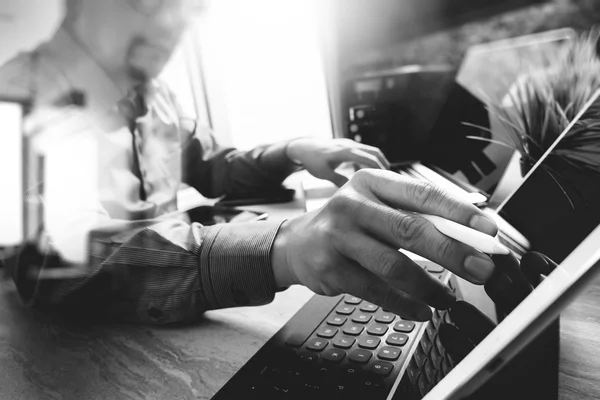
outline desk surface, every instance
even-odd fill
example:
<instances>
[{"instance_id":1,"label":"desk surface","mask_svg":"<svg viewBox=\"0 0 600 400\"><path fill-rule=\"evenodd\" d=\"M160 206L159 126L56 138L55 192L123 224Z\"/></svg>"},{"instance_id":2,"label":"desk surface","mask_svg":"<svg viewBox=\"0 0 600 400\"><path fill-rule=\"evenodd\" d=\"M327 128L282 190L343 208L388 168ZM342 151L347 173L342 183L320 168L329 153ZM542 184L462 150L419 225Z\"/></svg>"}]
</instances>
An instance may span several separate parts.
<instances>
[{"instance_id":1,"label":"desk surface","mask_svg":"<svg viewBox=\"0 0 600 400\"><path fill-rule=\"evenodd\" d=\"M202 321L192 326L154 327L123 325L83 325L24 308L11 284L0 285L0 400L19 399L116 399L208 399L311 297L311 292L302 287L293 287L277 295L274 302L266 306L213 311L206 313ZM559 396L560 400L583 399L600 399L600 280L563 313L561 320L560 383ZM275 217L290 210L281 205L270 210Z\"/></svg>"}]
</instances>

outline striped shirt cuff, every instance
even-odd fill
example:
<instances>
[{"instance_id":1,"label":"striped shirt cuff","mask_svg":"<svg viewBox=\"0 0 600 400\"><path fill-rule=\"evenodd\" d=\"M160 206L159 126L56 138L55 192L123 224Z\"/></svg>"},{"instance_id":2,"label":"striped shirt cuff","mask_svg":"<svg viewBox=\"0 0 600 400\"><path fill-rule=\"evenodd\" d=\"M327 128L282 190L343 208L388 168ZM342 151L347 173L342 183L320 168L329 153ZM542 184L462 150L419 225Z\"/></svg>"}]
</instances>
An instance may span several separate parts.
<instances>
[{"instance_id":1,"label":"striped shirt cuff","mask_svg":"<svg viewBox=\"0 0 600 400\"><path fill-rule=\"evenodd\" d=\"M273 300L276 290L276 285L272 268L270 254L273 242L282 222L265 221L259 222L225 224L219 229L210 229L208 235L203 240L200 253L199 265L203 290L210 309L260 305L269 303Z\"/></svg>"}]
</instances>

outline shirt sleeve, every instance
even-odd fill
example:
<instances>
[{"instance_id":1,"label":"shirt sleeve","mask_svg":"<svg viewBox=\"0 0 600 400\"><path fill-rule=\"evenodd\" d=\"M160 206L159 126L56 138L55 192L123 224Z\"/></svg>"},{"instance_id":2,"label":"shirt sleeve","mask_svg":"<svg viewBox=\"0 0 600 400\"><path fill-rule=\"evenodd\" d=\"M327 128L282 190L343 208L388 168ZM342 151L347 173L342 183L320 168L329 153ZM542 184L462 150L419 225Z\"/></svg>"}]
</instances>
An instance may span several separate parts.
<instances>
[{"instance_id":1,"label":"shirt sleeve","mask_svg":"<svg viewBox=\"0 0 600 400\"><path fill-rule=\"evenodd\" d=\"M45 309L55 309L82 316L149 324L198 321L206 310L267 304L273 300L276 289L270 258L270 250L280 222L260 222L204 227L196 223L189 225L181 221L167 221L151 223L144 227L136 227L132 222L130 229L96 230L89 233L89 261L82 265L65 264L64 260L54 255L57 249L49 249L39 263L21 262L14 277L23 301L29 306ZM178 240L187 237L184 247Z\"/></svg>"},{"instance_id":2,"label":"shirt sleeve","mask_svg":"<svg viewBox=\"0 0 600 400\"><path fill-rule=\"evenodd\" d=\"M270 257L273 242L280 226L279 222L267 221L204 226L175 218L135 221L113 219L103 206L103 194L108 188L99 188L97 177L99 173L127 175L127 171L113 170L110 164L99 167L97 143L93 132L81 130L72 135L60 130L61 134L52 138L53 145L46 146L46 164L44 214L45 246L28 247L28 253L23 254L13 276L23 301L30 306L74 313L80 317L105 318L138 323L159 324L197 321L205 311L228 307L261 305L272 301L276 290Z\"/></svg>"},{"instance_id":3,"label":"shirt sleeve","mask_svg":"<svg viewBox=\"0 0 600 400\"><path fill-rule=\"evenodd\" d=\"M225 194L240 195L252 195L279 188L281 183L291 174L303 168L288 158L286 150L290 141L285 141L273 144L260 146L248 151L244 151L220 146L216 140L210 128L201 125L196 121L185 116L179 110L183 137L182 142L182 163L183 181L197 190L206 197L216 198ZM181 110L177 105L176 100L172 98L175 107Z\"/></svg>"}]
</instances>

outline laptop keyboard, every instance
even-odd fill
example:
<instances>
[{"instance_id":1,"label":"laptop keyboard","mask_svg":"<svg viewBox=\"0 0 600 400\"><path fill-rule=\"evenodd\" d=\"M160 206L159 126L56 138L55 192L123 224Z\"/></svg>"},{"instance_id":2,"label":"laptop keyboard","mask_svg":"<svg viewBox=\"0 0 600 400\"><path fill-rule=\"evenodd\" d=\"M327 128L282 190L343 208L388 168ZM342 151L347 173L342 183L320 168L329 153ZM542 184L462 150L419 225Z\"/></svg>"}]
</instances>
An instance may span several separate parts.
<instances>
[{"instance_id":1,"label":"laptop keyboard","mask_svg":"<svg viewBox=\"0 0 600 400\"><path fill-rule=\"evenodd\" d=\"M453 368L454 363L446 353L438 336L438 329L442 321L450 322L447 311L434 310L432 320L428 323L409 321L357 297L346 295L305 338L291 337L283 346L269 350L278 353L262 358L271 361L261 367L256 376L249 379L248 394L251 399L350 399L357 398L374 400L387 398L396 383L399 374L403 372L403 377L398 385L394 398L411 399L420 399ZM447 272L437 265L427 267L431 273L443 280Z\"/></svg>"}]
</instances>

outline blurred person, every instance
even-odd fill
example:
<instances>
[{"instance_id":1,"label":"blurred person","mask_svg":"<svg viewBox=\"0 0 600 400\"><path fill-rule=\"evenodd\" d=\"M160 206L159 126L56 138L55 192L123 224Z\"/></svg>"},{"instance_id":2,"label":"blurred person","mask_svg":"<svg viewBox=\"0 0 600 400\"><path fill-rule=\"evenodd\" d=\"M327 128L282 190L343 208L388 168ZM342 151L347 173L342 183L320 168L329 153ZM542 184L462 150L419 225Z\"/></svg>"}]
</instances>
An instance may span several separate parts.
<instances>
[{"instance_id":1,"label":"blurred person","mask_svg":"<svg viewBox=\"0 0 600 400\"><path fill-rule=\"evenodd\" d=\"M42 250L41 256L24 257L14 275L23 302L30 306L141 323L191 322L200 318L205 310L264 304L272 301L276 292L298 283L321 295L353 294L415 321L431 318L430 306L447 309L455 300L452 292L397 249L407 249L442 265L473 283L483 284L493 272L494 263L488 256L445 236L414 211L439 215L495 236L498 227L476 207L446 193L431 184L406 178L387 170L389 163L378 149L344 139L321 140L302 138L244 151L219 146L209 130L183 114L173 95L157 78L170 57L189 22L191 1L183 0L68 0L65 21L52 39L34 51L18 55L0 69L0 92L6 95L31 98L35 104L28 123L36 148L45 159L43 233L37 246ZM323 208L283 222L268 221L204 226L173 216L177 209L177 192L183 182L211 199L226 194L248 194L279 187L287 176L302 168L341 187ZM344 161L366 166L348 181L334 170ZM73 276L51 273L63 266L72 266Z\"/></svg>"}]
</instances>

